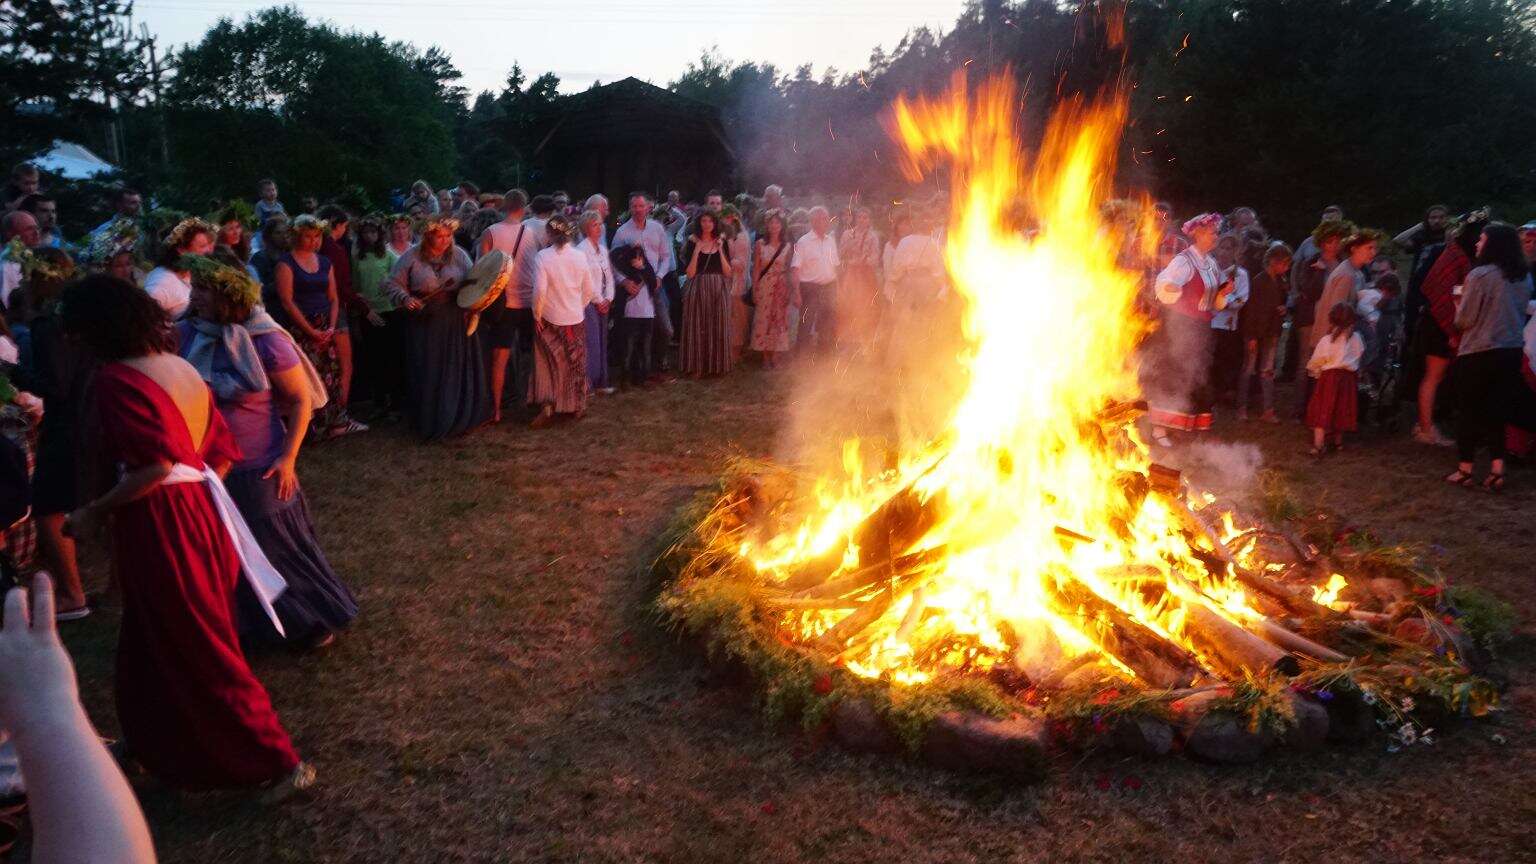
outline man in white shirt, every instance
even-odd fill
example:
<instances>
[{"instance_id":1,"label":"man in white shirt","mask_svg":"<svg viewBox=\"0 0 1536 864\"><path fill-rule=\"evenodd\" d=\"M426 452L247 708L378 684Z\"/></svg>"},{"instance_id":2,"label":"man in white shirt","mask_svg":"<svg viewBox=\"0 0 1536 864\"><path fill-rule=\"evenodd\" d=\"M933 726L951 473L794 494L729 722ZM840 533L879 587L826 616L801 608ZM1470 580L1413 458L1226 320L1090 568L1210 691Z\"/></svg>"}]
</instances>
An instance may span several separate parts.
<instances>
[{"instance_id":1,"label":"man in white shirt","mask_svg":"<svg viewBox=\"0 0 1536 864\"><path fill-rule=\"evenodd\" d=\"M798 284L802 302L798 342L821 351L828 351L836 345L836 302L838 272L841 265L836 238L832 235L830 214L825 207L817 206L810 211L811 229L795 243L792 271L793 278Z\"/></svg>"},{"instance_id":2,"label":"man in white shirt","mask_svg":"<svg viewBox=\"0 0 1536 864\"><path fill-rule=\"evenodd\" d=\"M650 218L651 202L645 192L635 192L630 195L630 219L617 229L611 242L612 249L627 245L638 246L644 253L647 261L655 271L658 280L662 280L675 269L671 237L659 222ZM653 310L652 321L654 326L651 369L663 368L661 363L653 362L665 359L673 331L666 309L666 298L664 292L660 298L662 308ZM637 318L641 316L626 313L626 318Z\"/></svg>"},{"instance_id":3,"label":"man in white shirt","mask_svg":"<svg viewBox=\"0 0 1536 864\"><path fill-rule=\"evenodd\" d=\"M493 250L502 252L511 262L512 278L506 287L500 312L494 317L484 316L481 329L490 345L493 406L492 421L500 422L507 367L514 348L523 356L531 352L534 335L532 311L533 301L535 256L543 247L544 226L525 222L528 201L526 193L519 189L512 189L503 198L504 220L485 229L477 244L478 255L484 255ZM525 383L523 371L528 364L519 362L517 384ZM523 392L520 387L514 387L514 392Z\"/></svg>"}]
</instances>

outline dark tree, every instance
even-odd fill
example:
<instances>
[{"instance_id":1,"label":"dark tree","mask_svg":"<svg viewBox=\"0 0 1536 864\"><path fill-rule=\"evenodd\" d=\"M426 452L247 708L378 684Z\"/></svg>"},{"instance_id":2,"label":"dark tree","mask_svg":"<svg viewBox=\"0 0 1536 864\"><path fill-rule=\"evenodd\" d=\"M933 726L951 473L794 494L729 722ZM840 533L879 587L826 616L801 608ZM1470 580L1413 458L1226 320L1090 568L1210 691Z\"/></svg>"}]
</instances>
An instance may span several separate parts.
<instances>
[{"instance_id":1,"label":"dark tree","mask_svg":"<svg viewBox=\"0 0 1536 864\"><path fill-rule=\"evenodd\" d=\"M6 166L45 151L56 138L79 142L99 150L107 159L122 159L122 135L111 125L122 107L141 99L149 83L145 59L146 42L130 33L127 22L132 10L132 0L8 0L0 5L0 120L0 162Z\"/></svg>"},{"instance_id":2,"label":"dark tree","mask_svg":"<svg viewBox=\"0 0 1536 864\"><path fill-rule=\"evenodd\" d=\"M452 123L463 98L458 72L437 48L423 53L408 44L310 22L293 6L262 10L238 24L223 18L198 42L177 55L177 76L167 96L177 168L173 197L201 205L209 197L253 196L255 179L272 175L288 197L311 193L323 199L345 194L382 203L389 190L421 178L438 185L452 182L455 157Z\"/></svg>"}]
</instances>

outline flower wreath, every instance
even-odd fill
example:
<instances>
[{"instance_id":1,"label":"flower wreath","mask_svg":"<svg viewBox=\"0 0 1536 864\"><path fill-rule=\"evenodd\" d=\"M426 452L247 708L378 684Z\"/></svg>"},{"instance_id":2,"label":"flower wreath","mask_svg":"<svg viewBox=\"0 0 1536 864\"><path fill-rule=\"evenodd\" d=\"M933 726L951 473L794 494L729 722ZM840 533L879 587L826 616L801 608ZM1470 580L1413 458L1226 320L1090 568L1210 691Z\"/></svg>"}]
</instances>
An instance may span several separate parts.
<instances>
[{"instance_id":1,"label":"flower wreath","mask_svg":"<svg viewBox=\"0 0 1536 864\"><path fill-rule=\"evenodd\" d=\"M207 256L183 255L176 262L177 269L189 272L192 284L200 290L207 290L239 305L254 307L260 303L261 295L259 284L245 272Z\"/></svg>"},{"instance_id":2,"label":"flower wreath","mask_svg":"<svg viewBox=\"0 0 1536 864\"><path fill-rule=\"evenodd\" d=\"M19 237L15 237L6 245L6 257L20 266L24 280L32 280L38 278L54 281L64 281L70 279L75 273L74 261L66 256L63 262L54 263L23 244Z\"/></svg>"}]
</instances>

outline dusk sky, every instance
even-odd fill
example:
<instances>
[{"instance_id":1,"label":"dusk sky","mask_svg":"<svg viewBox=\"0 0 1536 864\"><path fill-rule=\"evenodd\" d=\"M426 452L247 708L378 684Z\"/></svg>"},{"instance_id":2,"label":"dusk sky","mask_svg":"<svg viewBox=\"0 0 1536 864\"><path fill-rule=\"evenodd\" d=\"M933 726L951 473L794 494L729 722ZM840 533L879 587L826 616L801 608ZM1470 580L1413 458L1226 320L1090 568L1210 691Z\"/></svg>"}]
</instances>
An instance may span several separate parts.
<instances>
[{"instance_id":1,"label":"dusk sky","mask_svg":"<svg viewBox=\"0 0 1536 864\"><path fill-rule=\"evenodd\" d=\"M963 0L758 0L754 2L700 2L696 0L561 0L543 3L526 0L454 0L434 3L417 0L307 0L295 3L309 18L328 20L344 28L372 31L424 48L436 44L451 55L471 92L500 88L513 61L519 62L530 78L549 70L558 74L565 92L583 90L595 80L608 82L631 75L664 86L704 50L715 45L727 59L769 61L786 71L809 61L819 76L828 65L845 72L862 68L876 45L891 49L907 31L923 25L948 30L965 4ZM249 12L276 4L243 0L136 0L135 17L157 35L163 48L197 40L221 16L242 20Z\"/></svg>"}]
</instances>

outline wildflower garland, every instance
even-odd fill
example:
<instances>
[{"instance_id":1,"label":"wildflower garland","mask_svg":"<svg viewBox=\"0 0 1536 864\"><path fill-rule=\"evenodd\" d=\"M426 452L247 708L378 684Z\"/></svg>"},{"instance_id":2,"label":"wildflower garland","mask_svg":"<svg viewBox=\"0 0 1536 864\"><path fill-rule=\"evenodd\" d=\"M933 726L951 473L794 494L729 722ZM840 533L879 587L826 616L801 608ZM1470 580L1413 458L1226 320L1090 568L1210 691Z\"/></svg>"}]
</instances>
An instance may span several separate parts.
<instances>
[{"instance_id":1,"label":"wildflower garland","mask_svg":"<svg viewBox=\"0 0 1536 864\"><path fill-rule=\"evenodd\" d=\"M20 265L24 281L39 278L51 281L64 281L70 279L75 273L74 262L66 257L60 262L56 264L24 245L18 236L11 239L5 248L5 258Z\"/></svg>"},{"instance_id":2,"label":"wildflower garland","mask_svg":"<svg viewBox=\"0 0 1536 864\"><path fill-rule=\"evenodd\" d=\"M764 716L773 721L798 718L807 730L823 726L841 699L865 699L912 752L916 752L932 719L948 711L968 711L996 718L1022 715L1047 720L1057 740L1091 746L1107 737L1121 719L1141 717L1165 722L1180 709L1183 693L1145 688L1120 679L1081 682L1047 693L994 675L941 678L920 684L899 686L861 676L782 638L756 599L763 578L729 551L735 501L728 490L741 488L741 478L763 471L764 464L742 459L734 461L722 481L685 506L663 536L651 573L661 582L654 608L664 625L700 641L711 656L743 668L755 682ZM1482 717L1498 707L1497 688L1469 671L1455 647L1437 651L1411 641L1376 638L1370 652L1341 664L1309 663L1299 676L1256 675L1220 686L1210 708L1242 717L1249 731L1279 737L1298 724L1291 693L1303 694L1325 704L1337 699L1359 700L1372 711L1391 751L1434 743L1437 724L1454 717ZM1316 537L1322 525L1335 530L1324 543L1355 582L1382 571L1413 577L1415 614L1451 619L1448 628L1470 627L1472 619L1446 603L1443 578L1408 547L1387 547L1357 529L1342 530L1336 516L1311 512L1300 519L1306 537ZM1492 633L1480 633L1476 639L1498 644ZM1302 512L1276 498L1275 508Z\"/></svg>"}]
</instances>

